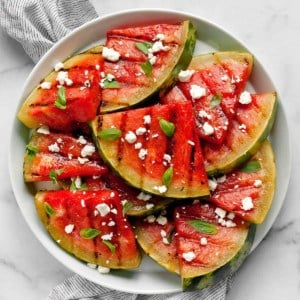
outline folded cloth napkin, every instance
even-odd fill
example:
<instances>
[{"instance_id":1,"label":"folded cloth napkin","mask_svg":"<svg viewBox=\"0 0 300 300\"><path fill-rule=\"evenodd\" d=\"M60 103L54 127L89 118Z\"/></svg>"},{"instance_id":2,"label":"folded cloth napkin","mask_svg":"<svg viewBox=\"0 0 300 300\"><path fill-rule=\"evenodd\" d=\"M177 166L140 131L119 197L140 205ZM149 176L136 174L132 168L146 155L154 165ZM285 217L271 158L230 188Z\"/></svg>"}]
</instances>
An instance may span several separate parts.
<instances>
[{"instance_id":1,"label":"folded cloth napkin","mask_svg":"<svg viewBox=\"0 0 300 300\"><path fill-rule=\"evenodd\" d=\"M87 0L10 0L0 0L0 24L7 33L13 38L20 42L27 54L36 62L60 39L77 27L97 17L97 13L91 3ZM52 290L47 299L52 300L79 299L116 299L120 300L124 299L141 300L161 300L165 299L174 300L202 300L206 299L213 300L220 300L225 299L227 291L230 289L232 281L231 275L212 287L200 291L159 295L142 295L130 294L109 289L93 283L77 275L75 275L60 284Z\"/></svg>"}]
</instances>

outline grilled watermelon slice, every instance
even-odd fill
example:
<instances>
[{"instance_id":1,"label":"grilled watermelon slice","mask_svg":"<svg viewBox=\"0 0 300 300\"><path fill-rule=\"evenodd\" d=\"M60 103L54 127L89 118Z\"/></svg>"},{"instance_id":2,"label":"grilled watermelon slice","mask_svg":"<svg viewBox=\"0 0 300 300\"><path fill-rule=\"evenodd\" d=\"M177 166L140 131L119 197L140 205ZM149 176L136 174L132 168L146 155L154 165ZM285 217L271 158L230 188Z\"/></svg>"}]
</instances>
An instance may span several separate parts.
<instances>
[{"instance_id":1,"label":"grilled watermelon slice","mask_svg":"<svg viewBox=\"0 0 300 300\"><path fill-rule=\"evenodd\" d=\"M226 136L231 119L235 116L238 100L241 92L244 88L252 70L253 62L253 57L248 53L227 51L229 52L219 52L196 56L192 60L188 68L190 72L190 77L180 77L176 87L167 96L162 99L163 103L178 101L192 101L194 106L196 122L199 136L203 139L214 144L222 144Z\"/></svg>"},{"instance_id":2,"label":"grilled watermelon slice","mask_svg":"<svg viewBox=\"0 0 300 300\"><path fill-rule=\"evenodd\" d=\"M68 134L54 133L45 134L36 132L31 138L26 148L26 152L24 158L24 164L23 168L24 172L24 179L26 182L47 181L51 179L55 181L78 176L98 176L107 172L107 168L103 163L94 145L89 139L82 136L78 138Z\"/></svg>"},{"instance_id":3,"label":"grilled watermelon slice","mask_svg":"<svg viewBox=\"0 0 300 300\"><path fill-rule=\"evenodd\" d=\"M117 57L107 55L104 65L103 89L102 93L101 112L109 112L127 108L130 106L136 105L160 93L163 94L168 88L174 84L180 70L186 68L190 62L195 45L196 38L195 29L190 21L185 21L181 23L173 25L163 24L139 27L116 29L110 30L107 34L106 48L113 52ZM109 84L106 79L109 74L114 76L109 80L116 82L113 85Z\"/></svg>"},{"instance_id":4,"label":"grilled watermelon slice","mask_svg":"<svg viewBox=\"0 0 300 300\"><path fill-rule=\"evenodd\" d=\"M234 272L244 260L249 252L255 235L255 226L241 220L235 217L233 218L224 211L210 204L199 204L177 207L174 212L175 214L175 227L177 235L177 251L179 260L182 283L183 290L200 289L210 286Z\"/></svg>"},{"instance_id":5,"label":"grilled watermelon slice","mask_svg":"<svg viewBox=\"0 0 300 300\"><path fill-rule=\"evenodd\" d=\"M67 191L55 191L41 192L37 193L35 200L37 212L41 220L51 236L63 249L72 254L83 261L114 269L125 269L138 267L140 260L140 256L136 246L135 238L129 222L125 218L122 213L122 207L117 193L111 190L104 190L91 192L85 191L79 191L75 192Z\"/></svg>"},{"instance_id":6,"label":"grilled watermelon slice","mask_svg":"<svg viewBox=\"0 0 300 300\"><path fill-rule=\"evenodd\" d=\"M275 190L275 186L276 168L272 148L269 142L265 141L261 147L251 159L239 169L228 174L220 180L215 180L216 186L211 196L210 201L214 203L218 206L228 211L234 212L238 216L243 219L254 223L259 224L263 222L271 206Z\"/></svg>"},{"instance_id":7,"label":"grilled watermelon slice","mask_svg":"<svg viewBox=\"0 0 300 300\"><path fill-rule=\"evenodd\" d=\"M102 47L95 47L89 51L74 56L66 60L63 64L62 69L52 72L47 76L43 80L30 94L24 102L18 114L19 120L30 128L36 128L42 125L46 125L53 129L67 131L73 130L74 124L87 122L93 119L97 114L101 98L101 90L99 84L100 78L99 73L103 68L103 59L101 53Z\"/></svg>"},{"instance_id":8,"label":"grilled watermelon slice","mask_svg":"<svg viewBox=\"0 0 300 300\"><path fill-rule=\"evenodd\" d=\"M277 100L276 93L269 93L265 94L257 94L251 95L251 102L248 104L238 104L236 116L232 121L229 129L227 137L223 144L219 146L213 145L210 143L202 143L203 155L205 159L205 168L209 175L215 175L229 172L233 170L238 166L249 159L259 148L268 135L273 125L276 116Z\"/></svg>"},{"instance_id":9,"label":"grilled watermelon slice","mask_svg":"<svg viewBox=\"0 0 300 300\"><path fill-rule=\"evenodd\" d=\"M210 195L207 185L207 179L204 167L199 140L196 134L192 113L192 105L188 103L174 103L166 105L161 105L98 116L91 124L92 129L100 152L103 158L112 168L116 172L131 185L147 192L172 198L184 198L206 196ZM111 137L112 132L118 135Z\"/></svg>"}]
</instances>

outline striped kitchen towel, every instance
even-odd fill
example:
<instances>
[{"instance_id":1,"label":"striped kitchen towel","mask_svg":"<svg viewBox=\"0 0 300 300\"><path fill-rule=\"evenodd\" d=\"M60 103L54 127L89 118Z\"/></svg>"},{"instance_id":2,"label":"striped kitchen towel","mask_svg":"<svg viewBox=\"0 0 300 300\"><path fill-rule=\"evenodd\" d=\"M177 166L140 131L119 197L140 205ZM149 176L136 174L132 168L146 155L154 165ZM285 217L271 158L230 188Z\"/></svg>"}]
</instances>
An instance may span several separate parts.
<instances>
[{"instance_id":1,"label":"striped kitchen towel","mask_svg":"<svg viewBox=\"0 0 300 300\"><path fill-rule=\"evenodd\" d=\"M26 52L35 63L59 40L66 35L79 26L97 17L96 11L92 5L88 0L0 0L0 23L3 29L13 38L20 42ZM202 300L206 299L213 300L221 300L226 298L226 293L230 289L232 278L230 277L224 279L212 287L201 291L158 295L136 295L109 289L91 282L75 274L54 288L48 297L49 300L80 299L105 299L109 300L116 299L120 300L124 299L141 300L194 300L192 299Z\"/></svg>"}]
</instances>

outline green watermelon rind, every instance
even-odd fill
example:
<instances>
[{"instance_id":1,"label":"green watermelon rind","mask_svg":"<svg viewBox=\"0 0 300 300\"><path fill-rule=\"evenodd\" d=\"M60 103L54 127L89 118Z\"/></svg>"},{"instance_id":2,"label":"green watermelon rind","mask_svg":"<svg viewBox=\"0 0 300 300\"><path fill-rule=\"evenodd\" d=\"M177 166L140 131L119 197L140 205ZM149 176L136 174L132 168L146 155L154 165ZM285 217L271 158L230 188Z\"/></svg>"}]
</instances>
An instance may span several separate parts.
<instances>
[{"instance_id":1,"label":"green watermelon rind","mask_svg":"<svg viewBox=\"0 0 300 300\"><path fill-rule=\"evenodd\" d=\"M100 108L101 113L107 113L114 112L135 107L156 97L164 94L176 83L177 78L180 71L186 69L192 59L194 50L196 43L196 29L190 21L184 21L183 24L185 32L185 36L183 45L180 53L178 56L177 61L171 70L167 71L164 77L158 82L154 86L151 90L146 92L144 96L140 99L129 105L113 104L105 103L105 106Z\"/></svg>"},{"instance_id":2,"label":"green watermelon rind","mask_svg":"<svg viewBox=\"0 0 300 300\"><path fill-rule=\"evenodd\" d=\"M245 260L249 254L254 240L256 229L256 224L250 224L248 232L246 239L244 243L240 249L230 261L223 266L207 274L198 277L188 278L182 278L182 287L183 291L200 290L214 285L236 272Z\"/></svg>"},{"instance_id":3,"label":"green watermelon rind","mask_svg":"<svg viewBox=\"0 0 300 300\"><path fill-rule=\"evenodd\" d=\"M250 159L259 149L263 143L269 135L274 124L276 118L277 106L278 106L277 93L273 92L272 94L274 99L274 104L269 118L257 139L253 139L248 148L248 150L243 153L239 156L224 164L217 167L212 168L206 167L206 171L209 176L217 176L225 174L230 172Z\"/></svg>"}]
</instances>

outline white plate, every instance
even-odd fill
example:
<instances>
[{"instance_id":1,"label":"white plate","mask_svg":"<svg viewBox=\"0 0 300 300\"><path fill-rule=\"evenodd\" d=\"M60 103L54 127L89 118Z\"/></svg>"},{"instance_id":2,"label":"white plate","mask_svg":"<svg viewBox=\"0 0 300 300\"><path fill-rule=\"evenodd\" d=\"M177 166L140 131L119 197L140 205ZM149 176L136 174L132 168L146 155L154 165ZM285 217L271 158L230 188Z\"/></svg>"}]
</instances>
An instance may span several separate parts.
<instances>
[{"instance_id":1,"label":"white plate","mask_svg":"<svg viewBox=\"0 0 300 300\"><path fill-rule=\"evenodd\" d=\"M9 164L11 180L16 199L25 219L33 232L48 251L69 269L94 282L113 289L134 293L152 294L174 292L181 290L179 277L166 271L148 258L144 259L139 269L131 271L117 271L104 275L87 267L85 263L81 262L58 247L51 239L39 220L36 214L33 199L33 193L23 181L22 172L23 156L29 131L15 118L11 136ZM96 43L103 42L108 29L126 25L130 26L163 22L176 22L188 19L192 21L197 30L198 36L195 53L197 54L217 50L245 50L251 52L243 44L219 27L207 21L192 15L173 11L150 9L152 10L133 10L118 13L99 18L79 28L56 44L41 60L35 67L24 86L18 109L28 94L42 78L50 72L55 63L63 60L71 54ZM277 170L277 186L275 198L270 211L264 223L259 225L252 250L261 242L271 227L281 208L288 186L291 162L290 145L286 118L280 100L276 121L271 134L271 140L276 156ZM254 70L247 88L257 93L270 92L276 90L272 81L260 62L256 58Z\"/></svg>"}]
</instances>

